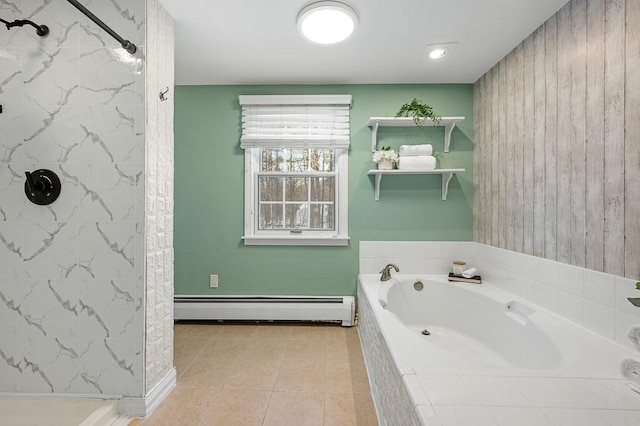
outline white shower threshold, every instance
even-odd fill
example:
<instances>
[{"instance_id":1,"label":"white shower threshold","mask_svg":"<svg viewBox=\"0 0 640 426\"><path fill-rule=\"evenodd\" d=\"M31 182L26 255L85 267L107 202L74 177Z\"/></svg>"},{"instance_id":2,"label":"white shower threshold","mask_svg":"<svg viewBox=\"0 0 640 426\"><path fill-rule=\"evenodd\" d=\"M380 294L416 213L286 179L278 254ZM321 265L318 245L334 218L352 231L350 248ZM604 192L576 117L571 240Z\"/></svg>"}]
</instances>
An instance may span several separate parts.
<instances>
[{"instance_id":1,"label":"white shower threshold","mask_svg":"<svg viewBox=\"0 0 640 426\"><path fill-rule=\"evenodd\" d=\"M55 397L0 396L0 424L16 426L36 425L59 426L127 426L132 419L118 414L116 400L87 398Z\"/></svg>"}]
</instances>

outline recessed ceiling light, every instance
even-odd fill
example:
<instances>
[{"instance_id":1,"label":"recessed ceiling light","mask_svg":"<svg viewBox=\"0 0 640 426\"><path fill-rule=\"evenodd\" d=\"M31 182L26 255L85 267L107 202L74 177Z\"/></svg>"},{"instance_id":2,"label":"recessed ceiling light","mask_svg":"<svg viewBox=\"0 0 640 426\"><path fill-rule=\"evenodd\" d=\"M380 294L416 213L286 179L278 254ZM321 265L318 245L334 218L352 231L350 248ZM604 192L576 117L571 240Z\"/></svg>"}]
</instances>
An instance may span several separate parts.
<instances>
[{"instance_id":1,"label":"recessed ceiling light","mask_svg":"<svg viewBox=\"0 0 640 426\"><path fill-rule=\"evenodd\" d=\"M298 29L305 38L312 42L320 44L332 44L340 42L349 37L355 29L357 22L357 16L354 10L345 4L340 2L332 1L320 1L309 5L300 12L297 19L298 25Z\"/></svg>"},{"instance_id":2,"label":"recessed ceiling light","mask_svg":"<svg viewBox=\"0 0 640 426\"><path fill-rule=\"evenodd\" d=\"M430 51L429 50L428 57L431 59L439 59L446 55L447 51L443 48L435 48Z\"/></svg>"}]
</instances>

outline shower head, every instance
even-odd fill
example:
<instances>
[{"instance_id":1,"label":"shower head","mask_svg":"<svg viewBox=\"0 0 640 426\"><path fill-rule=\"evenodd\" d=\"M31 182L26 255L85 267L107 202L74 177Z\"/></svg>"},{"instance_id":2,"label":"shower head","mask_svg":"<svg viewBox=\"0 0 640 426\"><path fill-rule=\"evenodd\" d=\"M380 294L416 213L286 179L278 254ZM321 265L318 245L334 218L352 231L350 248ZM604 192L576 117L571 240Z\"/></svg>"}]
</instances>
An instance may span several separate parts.
<instances>
[{"instance_id":1,"label":"shower head","mask_svg":"<svg viewBox=\"0 0 640 426\"><path fill-rule=\"evenodd\" d=\"M19 26L21 27L25 25L29 25L33 26L36 30L36 34L39 36L46 36L49 32L49 28L45 25L36 25L33 21L27 20L16 20L12 22L9 22L3 19L0 19L0 23L1 22L6 25L7 29L11 29L12 27Z\"/></svg>"}]
</instances>

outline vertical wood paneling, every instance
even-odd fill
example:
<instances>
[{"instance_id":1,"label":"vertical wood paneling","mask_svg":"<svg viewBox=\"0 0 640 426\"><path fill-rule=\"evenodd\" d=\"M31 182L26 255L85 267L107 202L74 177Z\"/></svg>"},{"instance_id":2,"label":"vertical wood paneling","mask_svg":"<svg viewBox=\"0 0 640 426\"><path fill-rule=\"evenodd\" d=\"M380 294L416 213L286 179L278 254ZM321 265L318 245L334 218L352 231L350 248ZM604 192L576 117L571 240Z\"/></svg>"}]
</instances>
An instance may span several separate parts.
<instances>
[{"instance_id":1,"label":"vertical wood paneling","mask_svg":"<svg viewBox=\"0 0 640 426\"><path fill-rule=\"evenodd\" d=\"M499 232L500 227L499 216L499 184L500 174L499 163L500 159L499 154L499 126L500 121L499 96L499 66L496 66L490 71L491 75L491 146L490 152L492 157L491 162L491 174L492 178L491 197L491 244L498 247L500 243Z\"/></svg>"},{"instance_id":2,"label":"vertical wood paneling","mask_svg":"<svg viewBox=\"0 0 640 426\"><path fill-rule=\"evenodd\" d=\"M625 0L611 0L606 3L605 12L605 79L604 83L605 97L605 113L604 117L605 135L605 183L604 187L605 201L604 267L605 272L617 275L624 275L624 173L625 162L624 147L624 114L625 40L624 12L625 8Z\"/></svg>"},{"instance_id":3,"label":"vertical wood paneling","mask_svg":"<svg viewBox=\"0 0 640 426\"><path fill-rule=\"evenodd\" d=\"M515 150L517 135L515 109L515 96L517 73L516 63L517 63L516 55L512 53L505 58L507 91L506 106L507 115L506 120L507 125L505 138L506 142L505 148L506 162L505 197L506 212L505 235L505 248L512 250L518 250L515 246L515 234L516 222L515 218L516 204L516 173Z\"/></svg>"},{"instance_id":4,"label":"vertical wood paneling","mask_svg":"<svg viewBox=\"0 0 640 426\"><path fill-rule=\"evenodd\" d=\"M558 190L556 183L557 161L557 137L558 115L558 83L557 79L558 67L557 20L556 14L545 23L545 78L546 82L545 103L545 221L545 250L544 255L547 259L556 260L557 256L557 247L556 243L557 225L556 209Z\"/></svg>"},{"instance_id":5,"label":"vertical wood paneling","mask_svg":"<svg viewBox=\"0 0 640 426\"><path fill-rule=\"evenodd\" d=\"M480 106L480 102L474 102L474 133L475 151L473 159L473 166L474 170L473 177L474 194L480 191L483 183L484 167L482 163L484 158L484 145L485 145L483 128L485 124L486 119ZM480 197L475 199L474 206L474 226L473 231L474 237L474 241L484 241L484 216L486 213L484 209L484 199ZM482 99L484 95L484 86L486 77L482 76L474 86L474 99Z\"/></svg>"},{"instance_id":6,"label":"vertical wood paneling","mask_svg":"<svg viewBox=\"0 0 640 426\"><path fill-rule=\"evenodd\" d=\"M570 238L571 244L570 263L577 266L584 267L586 254L585 241L585 201L586 183L585 166L586 162L585 141L586 77L586 0L572 0L571 25L572 47L568 50L572 51L571 64L571 121L570 160Z\"/></svg>"},{"instance_id":7,"label":"vertical wood paneling","mask_svg":"<svg viewBox=\"0 0 640 426\"><path fill-rule=\"evenodd\" d=\"M534 150L535 138L535 90L535 64L534 60L535 54L535 46L534 37L529 37L524 41L523 52L523 89L522 91L523 103L523 185L520 189L523 205L523 253L533 255L534 229L534 203L535 199L530 192L526 197L525 193L530 191L534 186L534 174L535 154Z\"/></svg>"},{"instance_id":8,"label":"vertical wood paneling","mask_svg":"<svg viewBox=\"0 0 640 426\"><path fill-rule=\"evenodd\" d=\"M475 194L478 210L484 212L476 221L485 243L616 275L640 279L640 0L572 0L488 72L477 84L477 120L477 137L482 146L477 148L476 174L479 190Z\"/></svg>"},{"instance_id":9,"label":"vertical wood paneling","mask_svg":"<svg viewBox=\"0 0 640 426\"><path fill-rule=\"evenodd\" d=\"M556 217L557 223L557 261L570 264L571 240L571 228L570 224L571 214L570 194L571 188L571 164L570 160L571 152L571 98L572 74L571 61L572 57L571 20L571 11L572 3L568 2L558 13L558 68L557 73L558 77L557 150L557 189L558 193Z\"/></svg>"},{"instance_id":10,"label":"vertical wood paneling","mask_svg":"<svg viewBox=\"0 0 640 426\"><path fill-rule=\"evenodd\" d=\"M499 227L498 231L499 243L498 247L507 248L507 240L509 217L509 212L507 208L507 196L506 192L507 188L509 158L507 154L507 128L509 112L507 106L508 95L507 78L507 70L506 59L504 59L498 64L499 112L501 119L498 120L499 125L498 136L498 150L499 160L498 165L499 169L498 190L498 217Z\"/></svg>"},{"instance_id":11,"label":"vertical wood paneling","mask_svg":"<svg viewBox=\"0 0 640 426\"><path fill-rule=\"evenodd\" d=\"M534 204L533 207L533 254L542 258L545 253L545 147L546 143L545 136L545 131L546 127L545 116L546 79L545 72L545 27L543 24L534 34L534 71L535 87L533 95L534 99L534 115L535 123L533 128L534 142L534 172L533 195Z\"/></svg>"},{"instance_id":12,"label":"vertical wood paneling","mask_svg":"<svg viewBox=\"0 0 640 426\"><path fill-rule=\"evenodd\" d=\"M524 47L521 43L514 51L513 77L514 85L514 103L513 116L514 120L513 142L513 184L514 191L512 195L514 202L513 214L514 220L514 224L512 232L513 236L513 250L520 252L524 252L524 149L524 61L523 57L524 51Z\"/></svg>"},{"instance_id":13,"label":"vertical wood paneling","mask_svg":"<svg viewBox=\"0 0 640 426\"><path fill-rule=\"evenodd\" d=\"M585 264L587 268L600 271L604 271L604 174L604 84L604 34L605 0L587 0L587 47L586 76L587 80L586 107L586 196L586 228L585 235L586 255Z\"/></svg>"},{"instance_id":14,"label":"vertical wood paneling","mask_svg":"<svg viewBox=\"0 0 640 426\"><path fill-rule=\"evenodd\" d=\"M625 97L625 152L626 156L625 175L626 182L625 192L625 275L634 279L640 279L640 32L638 28L640 24L640 0L626 0L626 56Z\"/></svg>"},{"instance_id":15,"label":"vertical wood paneling","mask_svg":"<svg viewBox=\"0 0 640 426\"><path fill-rule=\"evenodd\" d=\"M491 86L491 73L485 73L484 78L482 97L478 102L483 111L483 116L485 121L482 130L483 134L482 136L484 144L482 151L483 163L483 176L484 180L483 191L477 195L483 199L485 213L488 212L481 219L484 232L484 236L483 241L487 244L491 244L491 187L493 180L491 176L492 160L491 149L492 145L491 136L491 98L490 94Z\"/></svg>"}]
</instances>

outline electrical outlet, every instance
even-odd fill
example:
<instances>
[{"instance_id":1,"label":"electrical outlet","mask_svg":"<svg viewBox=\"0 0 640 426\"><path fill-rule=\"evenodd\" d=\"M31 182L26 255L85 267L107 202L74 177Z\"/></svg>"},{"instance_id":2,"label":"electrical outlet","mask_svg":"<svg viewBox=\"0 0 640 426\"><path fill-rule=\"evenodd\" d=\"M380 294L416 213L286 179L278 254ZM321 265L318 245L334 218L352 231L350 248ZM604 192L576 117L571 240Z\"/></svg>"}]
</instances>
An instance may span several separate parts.
<instances>
[{"instance_id":1,"label":"electrical outlet","mask_svg":"<svg viewBox=\"0 0 640 426\"><path fill-rule=\"evenodd\" d=\"M210 275L210 288L218 288L218 275Z\"/></svg>"}]
</instances>

